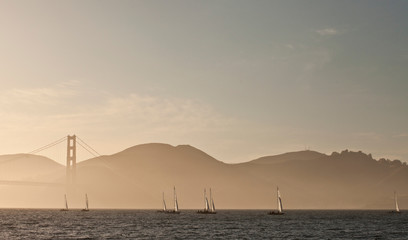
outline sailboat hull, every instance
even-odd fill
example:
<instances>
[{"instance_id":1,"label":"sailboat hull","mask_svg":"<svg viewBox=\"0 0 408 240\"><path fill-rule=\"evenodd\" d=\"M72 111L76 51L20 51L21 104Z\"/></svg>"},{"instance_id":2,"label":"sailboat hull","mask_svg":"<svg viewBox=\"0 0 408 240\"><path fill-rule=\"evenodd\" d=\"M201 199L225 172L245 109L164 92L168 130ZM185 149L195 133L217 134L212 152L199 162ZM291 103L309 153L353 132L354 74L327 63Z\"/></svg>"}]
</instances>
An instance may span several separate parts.
<instances>
[{"instance_id":1,"label":"sailboat hull","mask_svg":"<svg viewBox=\"0 0 408 240\"><path fill-rule=\"evenodd\" d=\"M180 211L168 210L170 211L166 211L165 213L170 214L180 214Z\"/></svg>"},{"instance_id":2,"label":"sailboat hull","mask_svg":"<svg viewBox=\"0 0 408 240\"><path fill-rule=\"evenodd\" d=\"M203 210L198 210L197 213L200 214L216 214L216 212L215 211Z\"/></svg>"},{"instance_id":3,"label":"sailboat hull","mask_svg":"<svg viewBox=\"0 0 408 240\"><path fill-rule=\"evenodd\" d=\"M391 211L388 213L395 214L400 214L402 212L400 211Z\"/></svg>"},{"instance_id":4,"label":"sailboat hull","mask_svg":"<svg viewBox=\"0 0 408 240\"><path fill-rule=\"evenodd\" d=\"M158 213L175 214L180 214L180 211L168 210L157 210Z\"/></svg>"},{"instance_id":5,"label":"sailboat hull","mask_svg":"<svg viewBox=\"0 0 408 240\"><path fill-rule=\"evenodd\" d=\"M284 215L284 212L280 212L270 211L272 212L268 212L268 215Z\"/></svg>"}]
</instances>

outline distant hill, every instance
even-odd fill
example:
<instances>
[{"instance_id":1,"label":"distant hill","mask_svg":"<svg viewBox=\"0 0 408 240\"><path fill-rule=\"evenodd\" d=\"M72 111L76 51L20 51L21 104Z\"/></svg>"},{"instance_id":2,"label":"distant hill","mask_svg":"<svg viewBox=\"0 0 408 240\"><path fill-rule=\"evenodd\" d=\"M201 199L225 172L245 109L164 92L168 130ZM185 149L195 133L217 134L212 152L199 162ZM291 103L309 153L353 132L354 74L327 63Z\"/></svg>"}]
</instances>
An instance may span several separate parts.
<instances>
[{"instance_id":1,"label":"distant hill","mask_svg":"<svg viewBox=\"0 0 408 240\"><path fill-rule=\"evenodd\" d=\"M93 159L78 164L78 180L90 186L89 191L91 192L95 190L95 186L104 186L94 194L101 193L102 189L112 188L112 194L98 196L104 201L102 205L108 205L113 207L116 203L121 202L120 206L127 208L135 206L137 204L146 208L151 208L160 207L161 201L162 191L165 191L169 202L172 195L173 186L176 186L179 191L180 199L180 203L186 202L187 198L190 194L193 199L201 202L202 188L218 184L222 185L229 181L230 170L228 165L217 160L197 149L190 146L184 145L175 147L165 144L143 144L125 150L119 153L110 156L106 156ZM193 201L189 207L194 207Z\"/></svg>"},{"instance_id":2,"label":"distant hill","mask_svg":"<svg viewBox=\"0 0 408 240\"><path fill-rule=\"evenodd\" d=\"M33 184L28 186L24 184L19 184L18 182L43 183L53 182L54 183L64 183L65 167L48 158L42 156L27 154L14 154L12 155L4 155L0 156L0 208L13 207L23 208L32 207L55 207L60 206L60 202L62 202L61 192L62 190L55 187ZM17 184L10 185L9 181L18 181Z\"/></svg>"},{"instance_id":3,"label":"distant hill","mask_svg":"<svg viewBox=\"0 0 408 240\"><path fill-rule=\"evenodd\" d=\"M287 196L286 205L297 208L388 208L392 202L392 194L394 190L398 190L400 197L400 202L408 203L408 196L406 190L408 179L408 167L400 162L382 162L372 159L371 155L367 155L361 152L356 152L344 151L341 153L334 153L329 156L309 151L284 154L279 156L267 157L237 166L251 174L253 178L261 179L266 182L280 186Z\"/></svg>"},{"instance_id":4,"label":"distant hill","mask_svg":"<svg viewBox=\"0 0 408 240\"><path fill-rule=\"evenodd\" d=\"M10 155L4 155L0 156L0 175L2 179L15 180L32 180L37 181L46 180L50 177L55 178L56 176L61 177L59 176L64 170L65 172L65 167L48 158L42 156L27 154L14 154Z\"/></svg>"},{"instance_id":5,"label":"distant hill","mask_svg":"<svg viewBox=\"0 0 408 240\"><path fill-rule=\"evenodd\" d=\"M197 209L203 207L203 189L212 187L214 198L217 208L236 209L270 209L276 207L276 186L280 187L284 208L331 209L358 209L362 208L389 209L393 207L393 191L398 190L400 206L403 210L408 204L408 168L405 163L383 159L376 161L368 153L345 151L328 155L312 151L301 151L263 157L245 163L235 164L226 164L200 150L188 145L173 146L166 144L152 143L134 146L116 154L94 158L78 163L77 174L78 189L68 195L72 206L83 207L83 194L88 193L91 207L112 208L161 208L161 198L164 191L168 207L172 206L173 186L176 186L180 208L190 208ZM63 167L47 159L35 158L38 163L32 166L40 179L51 172L59 172L59 181L64 178ZM56 201L53 206L61 206L64 189L44 190L44 196L48 196L49 201ZM0 156L0 165L8 169L8 174L21 171L22 168L11 168L3 164L10 164ZM14 160L10 162L19 162L24 160Z\"/></svg>"},{"instance_id":6,"label":"distant hill","mask_svg":"<svg viewBox=\"0 0 408 240\"><path fill-rule=\"evenodd\" d=\"M252 161L248 162L248 163L253 164L273 164L285 162L295 161L312 160L322 158L327 156L324 154L313 151L300 151L298 152L292 152L278 155L274 156L270 156L262 157Z\"/></svg>"}]
</instances>

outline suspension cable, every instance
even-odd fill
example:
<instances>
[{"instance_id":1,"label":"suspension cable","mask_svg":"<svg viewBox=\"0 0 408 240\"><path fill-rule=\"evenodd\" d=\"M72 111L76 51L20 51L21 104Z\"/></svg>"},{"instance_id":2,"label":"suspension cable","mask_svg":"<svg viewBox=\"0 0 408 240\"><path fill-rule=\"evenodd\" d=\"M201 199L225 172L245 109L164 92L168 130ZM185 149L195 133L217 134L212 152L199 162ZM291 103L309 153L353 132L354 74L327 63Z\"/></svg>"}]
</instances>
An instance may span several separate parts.
<instances>
[{"instance_id":1,"label":"suspension cable","mask_svg":"<svg viewBox=\"0 0 408 240\"><path fill-rule=\"evenodd\" d=\"M75 137L80 141L77 141L78 144L89 153L93 156L96 157L101 156L98 152L77 136ZM63 142L64 140L65 142L67 138L66 136L62 138L49 144L43 146L39 148L28 153L29 154L35 154L39 152L43 151L54 146Z\"/></svg>"},{"instance_id":2,"label":"suspension cable","mask_svg":"<svg viewBox=\"0 0 408 240\"><path fill-rule=\"evenodd\" d=\"M29 154L34 154L42 151L49 148L54 146L66 140L67 137L64 137L56 141L46 145L35 150L28 153Z\"/></svg>"},{"instance_id":3,"label":"suspension cable","mask_svg":"<svg viewBox=\"0 0 408 240\"><path fill-rule=\"evenodd\" d=\"M82 145L80 141L77 141L78 146L79 145L89 153L95 157L97 157L99 156L95 154L89 150L89 149Z\"/></svg>"},{"instance_id":4,"label":"suspension cable","mask_svg":"<svg viewBox=\"0 0 408 240\"><path fill-rule=\"evenodd\" d=\"M78 142L85 150L85 147L80 144L79 141L83 143L83 144L89 148L90 149L86 149L88 151L88 153L91 149L94 153L90 153L96 157L99 156L101 156L101 154L100 154L94 149L81 139L77 136L78 141L79 140ZM94 152L95 153L97 154L95 156Z\"/></svg>"}]
</instances>

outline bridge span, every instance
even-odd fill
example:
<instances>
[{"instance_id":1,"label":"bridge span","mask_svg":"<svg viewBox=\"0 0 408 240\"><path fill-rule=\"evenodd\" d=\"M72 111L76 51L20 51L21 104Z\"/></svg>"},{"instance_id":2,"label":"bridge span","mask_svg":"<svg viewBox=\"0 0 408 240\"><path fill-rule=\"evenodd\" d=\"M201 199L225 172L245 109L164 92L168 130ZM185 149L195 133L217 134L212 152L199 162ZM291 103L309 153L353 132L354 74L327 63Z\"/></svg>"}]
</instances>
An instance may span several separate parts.
<instances>
[{"instance_id":1,"label":"bridge span","mask_svg":"<svg viewBox=\"0 0 408 240\"><path fill-rule=\"evenodd\" d=\"M77 150L77 144L80 146L93 156L96 157L100 156L100 154L85 142L76 135L69 135L58 140L43 146L26 154L37 154L45 150L53 147L61 143L66 141L67 145L66 164L66 183L56 182L45 182L10 180L4 179L0 179L0 185L28 186L37 186L60 187L64 187L72 186L76 185L76 180Z\"/></svg>"}]
</instances>

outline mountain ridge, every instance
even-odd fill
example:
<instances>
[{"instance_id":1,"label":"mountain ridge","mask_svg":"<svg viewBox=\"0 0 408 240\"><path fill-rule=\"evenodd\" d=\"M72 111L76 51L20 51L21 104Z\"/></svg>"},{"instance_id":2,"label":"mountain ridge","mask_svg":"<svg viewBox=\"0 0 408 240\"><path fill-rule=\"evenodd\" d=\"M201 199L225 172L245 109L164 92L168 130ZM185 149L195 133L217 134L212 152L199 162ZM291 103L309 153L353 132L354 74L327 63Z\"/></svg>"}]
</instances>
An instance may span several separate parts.
<instances>
[{"instance_id":1,"label":"mountain ridge","mask_svg":"<svg viewBox=\"0 0 408 240\"><path fill-rule=\"evenodd\" d=\"M375 159L370 154L345 150L339 153L335 152L329 155L313 151L300 151L262 157L243 163L226 163L218 160L201 150L189 145L173 145L158 143L147 143L133 146L112 155L106 155L79 162L77 168L78 193L87 193L93 200L93 206L105 208L160 208L161 193L171 197L172 186L176 186L179 194L179 201L181 208L199 208L201 201L203 188L212 187L214 196L219 208L273 208L276 186L280 187L284 203L289 208L323 209L376 208L386 208L391 205L389 197L394 189L401 193L401 207L408 204L408 192L406 192L408 179L408 167L399 160ZM48 194L50 201L55 197L55 190L48 190L44 197ZM64 173L59 166L59 182L64 180ZM58 189L59 194L63 196L65 189Z\"/></svg>"},{"instance_id":2,"label":"mountain ridge","mask_svg":"<svg viewBox=\"0 0 408 240\"><path fill-rule=\"evenodd\" d=\"M346 154L352 154L359 155L361 158L373 160L382 164L399 165L407 166L407 163L397 159L393 160L382 158L378 159L374 159L371 154L360 151L354 151L344 150L340 152L333 152L329 155L311 150L307 150L293 151L275 155L268 155L259 157L245 162L235 163L230 163L219 160L213 157L209 154L193 146L187 144L183 144L174 146L166 143L145 143L143 144L138 144L127 148L119 152L107 155L103 155L78 162L78 164L86 162L94 159L103 158L125 154L131 154L140 151L141 149L151 151L158 151L157 147L168 150L183 150L188 149L196 152L197 155L201 155L212 159L224 164L235 165L252 163L261 164L275 163L279 160L282 161L305 160L313 160L324 157L333 156L346 156ZM14 161L33 157L44 162L52 161L55 165L64 166L56 161L41 155L36 155L24 153L20 153L16 154L8 154L0 155L0 164L6 163L8 161Z\"/></svg>"}]
</instances>

